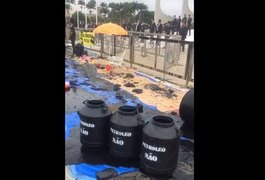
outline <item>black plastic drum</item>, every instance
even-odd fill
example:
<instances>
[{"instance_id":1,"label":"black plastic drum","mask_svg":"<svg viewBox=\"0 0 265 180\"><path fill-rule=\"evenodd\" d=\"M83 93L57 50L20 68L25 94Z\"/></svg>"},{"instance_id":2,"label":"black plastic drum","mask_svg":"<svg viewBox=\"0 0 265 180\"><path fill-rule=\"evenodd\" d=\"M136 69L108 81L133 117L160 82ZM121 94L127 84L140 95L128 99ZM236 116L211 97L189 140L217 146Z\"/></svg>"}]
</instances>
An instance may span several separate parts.
<instances>
[{"instance_id":1,"label":"black plastic drum","mask_svg":"<svg viewBox=\"0 0 265 180\"><path fill-rule=\"evenodd\" d=\"M141 150L141 170L145 173L149 175L158 176L167 176L165 177L171 176L173 172L177 166L179 147L180 137L180 131L176 127L173 119L169 117L165 116L155 116L151 121L144 126L143 130L143 134Z\"/></svg>"},{"instance_id":2,"label":"black plastic drum","mask_svg":"<svg viewBox=\"0 0 265 180\"><path fill-rule=\"evenodd\" d=\"M185 94L182 100L180 105L179 112L181 118L184 122L183 126L181 128L182 133L183 131L183 136L189 138L194 138L194 89L191 89Z\"/></svg>"},{"instance_id":3,"label":"black plastic drum","mask_svg":"<svg viewBox=\"0 0 265 180\"><path fill-rule=\"evenodd\" d=\"M132 158L137 157L139 158L141 142L142 130L144 123L138 110L137 107L129 106L121 106L113 115L111 118L110 123L110 153L116 157L125 158Z\"/></svg>"},{"instance_id":4,"label":"black plastic drum","mask_svg":"<svg viewBox=\"0 0 265 180\"><path fill-rule=\"evenodd\" d=\"M80 118L80 140L83 146L87 147L88 148L102 148L107 147L109 138L109 124L110 118L112 114L111 112L102 100L87 100L83 102L86 106L79 110L78 114Z\"/></svg>"}]
</instances>

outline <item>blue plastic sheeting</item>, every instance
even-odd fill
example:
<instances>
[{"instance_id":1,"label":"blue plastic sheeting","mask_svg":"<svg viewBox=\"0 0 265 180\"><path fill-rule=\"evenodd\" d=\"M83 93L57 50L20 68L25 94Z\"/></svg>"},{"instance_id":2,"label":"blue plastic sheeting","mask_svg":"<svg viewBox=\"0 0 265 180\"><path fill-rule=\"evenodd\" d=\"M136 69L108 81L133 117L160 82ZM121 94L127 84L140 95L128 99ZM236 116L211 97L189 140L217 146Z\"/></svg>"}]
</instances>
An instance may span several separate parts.
<instances>
[{"instance_id":1,"label":"blue plastic sheeting","mask_svg":"<svg viewBox=\"0 0 265 180\"><path fill-rule=\"evenodd\" d=\"M135 168L119 167L113 167L105 164L99 165L92 165L85 163L80 163L82 164L74 165L70 165L70 170L72 177L77 179L80 180L96 180L96 173L103 170L107 168L114 168L118 173L119 174L136 171L139 170Z\"/></svg>"},{"instance_id":2,"label":"blue plastic sheeting","mask_svg":"<svg viewBox=\"0 0 265 180\"><path fill-rule=\"evenodd\" d=\"M66 68L65 73L65 77L66 81L74 80L76 81L75 83L79 85L79 87L85 90L90 93L97 94L104 97L105 99L105 103L108 105L112 104L116 104L120 103L120 100L116 98L116 92L112 91L106 91L96 90L92 89L92 86L85 85L79 84L88 81L88 78L80 77L74 78L71 76L75 75L79 75L80 73L75 70L71 68ZM144 108L152 109L153 110L157 110L157 108L156 106L152 106L144 103L137 98L133 103L131 99L124 98L127 101L126 105L136 106L138 103L142 104Z\"/></svg>"},{"instance_id":3,"label":"blue plastic sheeting","mask_svg":"<svg viewBox=\"0 0 265 180\"><path fill-rule=\"evenodd\" d=\"M183 135L180 139L184 141L187 141L194 142L194 140L189 138L183 137Z\"/></svg>"},{"instance_id":4,"label":"blue plastic sheeting","mask_svg":"<svg viewBox=\"0 0 265 180\"><path fill-rule=\"evenodd\" d=\"M89 177L85 175L79 174L75 169L75 165L71 165L70 167L70 171L71 177L77 180L96 180L96 178Z\"/></svg>"},{"instance_id":5,"label":"blue plastic sheeting","mask_svg":"<svg viewBox=\"0 0 265 180\"><path fill-rule=\"evenodd\" d=\"M126 105L135 106L138 104L142 104L144 108L150 109L153 110L157 110L157 107L155 106L149 105L144 103L140 100L137 98L133 103L131 99L127 99L125 98L127 102Z\"/></svg>"},{"instance_id":6,"label":"blue plastic sheeting","mask_svg":"<svg viewBox=\"0 0 265 180\"><path fill-rule=\"evenodd\" d=\"M82 85L79 86L79 87L85 90L90 93L97 94L104 97L105 99L105 103L108 104L116 104L120 102L120 100L116 98L116 94L115 92L107 91L96 90L92 89L92 86Z\"/></svg>"},{"instance_id":7,"label":"blue plastic sheeting","mask_svg":"<svg viewBox=\"0 0 265 180\"><path fill-rule=\"evenodd\" d=\"M72 112L74 113L66 114L65 117L65 140L67 140L70 134L70 130L74 127L80 126L79 125L79 117L77 113L78 112Z\"/></svg>"},{"instance_id":8,"label":"blue plastic sheeting","mask_svg":"<svg viewBox=\"0 0 265 180\"><path fill-rule=\"evenodd\" d=\"M146 74L139 72L135 72L136 75L144 77L154 82L159 82L160 80Z\"/></svg>"},{"instance_id":9,"label":"blue plastic sheeting","mask_svg":"<svg viewBox=\"0 0 265 180\"><path fill-rule=\"evenodd\" d=\"M69 80L71 76L75 75L79 75L81 74L77 71L71 68L65 68L65 79L68 80Z\"/></svg>"}]
</instances>

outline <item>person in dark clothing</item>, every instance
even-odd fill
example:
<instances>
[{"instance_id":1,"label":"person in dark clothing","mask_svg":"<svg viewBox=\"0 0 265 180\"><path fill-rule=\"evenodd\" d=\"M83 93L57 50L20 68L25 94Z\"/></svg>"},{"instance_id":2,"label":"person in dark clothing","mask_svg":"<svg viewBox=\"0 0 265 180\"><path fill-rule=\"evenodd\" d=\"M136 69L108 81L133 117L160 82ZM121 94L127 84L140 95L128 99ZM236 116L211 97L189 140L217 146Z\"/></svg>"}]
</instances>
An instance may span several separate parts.
<instances>
[{"instance_id":1,"label":"person in dark clothing","mask_svg":"<svg viewBox=\"0 0 265 180\"><path fill-rule=\"evenodd\" d=\"M140 31L144 33L139 35L142 37L145 37L144 36L145 28L146 25L144 24L145 23L141 24L141 30ZM141 41L139 42L143 43L145 41L143 40L145 39L141 38Z\"/></svg>"},{"instance_id":2,"label":"person in dark clothing","mask_svg":"<svg viewBox=\"0 0 265 180\"><path fill-rule=\"evenodd\" d=\"M132 25L131 22L128 22L126 26L126 30L128 31L132 31L131 30Z\"/></svg>"},{"instance_id":3,"label":"person in dark clothing","mask_svg":"<svg viewBox=\"0 0 265 180\"><path fill-rule=\"evenodd\" d=\"M182 20L183 23L187 24L187 18L185 13L184 16Z\"/></svg>"},{"instance_id":4,"label":"person in dark clothing","mask_svg":"<svg viewBox=\"0 0 265 180\"><path fill-rule=\"evenodd\" d=\"M139 19L136 26L136 31L139 32L140 32L142 28L141 21Z\"/></svg>"},{"instance_id":5,"label":"person in dark clothing","mask_svg":"<svg viewBox=\"0 0 265 180\"><path fill-rule=\"evenodd\" d=\"M169 21L165 24L165 33L168 35L170 35L171 29L171 25ZM168 36L164 37L167 39L170 37Z\"/></svg>"},{"instance_id":6,"label":"person in dark clothing","mask_svg":"<svg viewBox=\"0 0 265 180\"><path fill-rule=\"evenodd\" d=\"M158 23L156 27L156 33L161 34L163 31L163 27L161 22L161 18L160 20L159 18ZM157 39L156 44L158 44L160 47L160 41L158 40ZM157 35L157 38L160 39L161 35Z\"/></svg>"},{"instance_id":7,"label":"person in dark clothing","mask_svg":"<svg viewBox=\"0 0 265 180\"><path fill-rule=\"evenodd\" d=\"M156 25L153 19L152 18L152 22L150 26L150 33L155 33L156 29ZM153 40L151 39L155 36L154 35L150 35L151 40L150 38L150 44L154 45L153 44Z\"/></svg>"},{"instance_id":8,"label":"person in dark clothing","mask_svg":"<svg viewBox=\"0 0 265 180\"><path fill-rule=\"evenodd\" d=\"M181 21L181 16L179 16L179 18L177 20L177 24L176 28L177 30L177 34L181 33L180 32L181 23L182 19Z\"/></svg>"},{"instance_id":9,"label":"person in dark clothing","mask_svg":"<svg viewBox=\"0 0 265 180\"><path fill-rule=\"evenodd\" d=\"M144 32L145 32L145 28L147 28L145 26L147 25L143 24L141 26L141 30L139 31Z\"/></svg>"},{"instance_id":10,"label":"person in dark clothing","mask_svg":"<svg viewBox=\"0 0 265 180\"><path fill-rule=\"evenodd\" d=\"M189 34L190 37L191 35L191 31L192 19L190 13L187 21L187 25Z\"/></svg>"},{"instance_id":11,"label":"person in dark clothing","mask_svg":"<svg viewBox=\"0 0 265 180\"><path fill-rule=\"evenodd\" d=\"M174 19L172 23L172 34L176 33L177 31L177 19L175 15L174 18Z\"/></svg>"},{"instance_id":12,"label":"person in dark clothing","mask_svg":"<svg viewBox=\"0 0 265 180\"><path fill-rule=\"evenodd\" d=\"M140 32L141 32L142 28L142 24L140 20L138 20L136 26L135 27L135 31ZM141 33L137 33L136 35L138 41L140 39L138 39L141 35Z\"/></svg>"},{"instance_id":13,"label":"person in dark clothing","mask_svg":"<svg viewBox=\"0 0 265 180\"><path fill-rule=\"evenodd\" d=\"M75 46L76 34L74 26L74 20L72 19L69 21L71 22L70 33L69 39L71 40L72 47L73 49L73 53L74 51Z\"/></svg>"},{"instance_id":14,"label":"person in dark clothing","mask_svg":"<svg viewBox=\"0 0 265 180\"><path fill-rule=\"evenodd\" d=\"M159 19L158 22L157 26L155 27L157 27L156 32L156 33L160 33L161 34L163 30L163 25L162 27L161 19Z\"/></svg>"},{"instance_id":15,"label":"person in dark clothing","mask_svg":"<svg viewBox=\"0 0 265 180\"><path fill-rule=\"evenodd\" d=\"M188 29L185 23L183 21L182 23L182 27L180 29L181 41L185 41L188 31ZM183 42L181 42L181 47L183 53L184 51L185 43Z\"/></svg>"},{"instance_id":16,"label":"person in dark clothing","mask_svg":"<svg viewBox=\"0 0 265 180\"><path fill-rule=\"evenodd\" d=\"M156 25L153 19L152 18L152 22L150 26L150 33L155 33L156 29Z\"/></svg>"}]
</instances>

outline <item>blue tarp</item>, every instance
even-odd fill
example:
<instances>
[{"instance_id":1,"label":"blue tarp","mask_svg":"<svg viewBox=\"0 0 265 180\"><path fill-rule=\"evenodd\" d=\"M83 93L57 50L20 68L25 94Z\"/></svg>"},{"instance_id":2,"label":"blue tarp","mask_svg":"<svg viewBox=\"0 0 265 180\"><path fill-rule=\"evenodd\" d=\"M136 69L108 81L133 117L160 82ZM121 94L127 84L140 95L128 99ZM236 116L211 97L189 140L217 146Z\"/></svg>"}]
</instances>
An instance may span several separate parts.
<instances>
[{"instance_id":1,"label":"blue tarp","mask_svg":"<svg viewBox=\"0 0 265 180\"><path fill-rule=\"evenodd\" d=\"M67 140L70 134L70 130L75 127L78 127L79 125L79 117L77 113L78 112L72 112L74 113L66 114L65 117L65 140Z\"/></svg>"},{"instance_id":2,"label":"blue tarp","mask_svg":"<svg viewBox=\"0 0 265 180\"><path fill-rule=\"evenodd\" d=\"M73 177L79 180L95 180L96 178L96 173L103 170L107 168L114 168L118 173L119 174L136 171L139 170L135 168L119 167L113 167L105 164L97 165L92 165L85 163L80 163L82 164L74 165L70 165L70 170L72 177Z\"/></svg>"},{"instance_id":3,"label":"blue tarp","mask_svg":"<svg viewBox=\"0 0 265 180\"><path fill-rule=\"evenodd\" d=\"M144 77L148 79L153 82L158 82L161 80L158 79L143 73L139 72L135 72L136 75Z\"/></svg>"},{"instance_id":4,"label":"blue tarp","mask_svg":"<svg viewBox=\"0 0 265 180\"><path fill-rule=\"evenodd\" d=\"M80 73L75 70L71 68L66 68L65 73L65 77L66 81L74 80L78 87L83 89L90 93L97 94L101 96L105 97L105 103L108 105L112 104L116 104L120 103L120 100L116 98L116 92L112 91L108 91L94 90L91 85L89 85L91 86L79 84L88 81L88 78L81 77L80 78ZM153 110L157 110L157 107L146 104L139 100L138 97L133 103L131 99L125 98L126 102L127 101L126 105L136 106L138 103L142 104L144 108L152 109ZM79 77L77 77L73 78L73 75L78 75Z\"/></svg>"}]
</instances>

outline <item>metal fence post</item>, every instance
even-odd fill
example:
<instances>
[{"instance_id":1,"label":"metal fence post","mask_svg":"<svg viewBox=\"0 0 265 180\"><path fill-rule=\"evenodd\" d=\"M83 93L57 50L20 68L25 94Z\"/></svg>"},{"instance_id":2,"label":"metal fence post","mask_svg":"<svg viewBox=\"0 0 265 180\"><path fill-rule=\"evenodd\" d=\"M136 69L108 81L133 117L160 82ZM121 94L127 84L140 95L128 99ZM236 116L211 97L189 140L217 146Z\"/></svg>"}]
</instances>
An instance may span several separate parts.
<instances>
[{"instance_id":1,"label":"metal fence post","mask_svg":"<svg viewBox=\"0 0 265 180\"><path fill-rule=\"evenodd\" d=\"M101 57L102 59L102 55L104 51L104 35L102 34L100 35L101 39Z\"/></svg>"},{"instance_id":2,"label":"metal fence post","mask_svg":"<svg viewBox=\"0 0 265 180\"><path fill-rule=\"evenodd\" d=\"M189 43L188 48L187 65L186 63L185 77L186 81L185 86L188 87L188 84L190 80L192 74L193 62L193 49L194 51L193 43Z\"/></svg>"},{"instance_id":3,"label":"metal fence post","mask_svg":"<svg viewBox=\"0 0 265 180\"><path fill-rule=\"evenodd\" d=\"M130 49L130 60L129 58L130 63L130 67L131 69L134 61L134 37L132 34L130 37L129 35Z\"/></svg>"},{"instance_id":4,"label":"metal fence post","mask_svg":"<svg viewBox=\"0 0 265 180\"><path fill-rule=\"evenodd\" d=\"M164 56L163 71L163 76L162 80L165 80L166 64L168 60L168 54L169 56L168 48L168 44L169 43L165 42L165 52Z\"/></svg>"},{"instance_id":5,"label":"metal fence post","mask_svg":"<svg viewBox=\"0 0 265 180\"><path fill-rule=\"evenodd\" d=\"M114 56L116 56L116 35L114 35Z\"/></svg>"},{"instance_id":6,"label":"metal fence post","mask_svg":"<svg viewBox=\"0 0 265 180\"><path fill-rule=\"evenodd\" d=\"M155 47L155 55L154 68L155 70L157 67L157 59L158 45L158 40L156 40Z\"/></svg>"}]
</instances>

